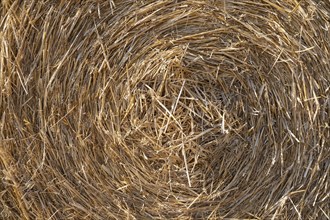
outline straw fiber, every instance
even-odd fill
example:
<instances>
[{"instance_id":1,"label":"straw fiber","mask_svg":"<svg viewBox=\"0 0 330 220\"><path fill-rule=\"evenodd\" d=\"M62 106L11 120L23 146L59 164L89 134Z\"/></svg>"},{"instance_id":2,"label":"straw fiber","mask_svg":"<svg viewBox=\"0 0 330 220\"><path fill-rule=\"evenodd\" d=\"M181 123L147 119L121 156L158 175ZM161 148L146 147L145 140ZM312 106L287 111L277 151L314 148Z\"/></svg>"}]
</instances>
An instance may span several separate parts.
<instances>
[{"instance_id":1,"label":"straw fiber","mask_svg":"<svg viewBox=\"0 0 330 220\"><path fill-rule=\"evenodd\" d=\"M0 6L0 219L278 219L329 219L330 208L330 2L326 0L180 0L145 1L75 0L2 0Z\"/></svg>"}]
</instances>

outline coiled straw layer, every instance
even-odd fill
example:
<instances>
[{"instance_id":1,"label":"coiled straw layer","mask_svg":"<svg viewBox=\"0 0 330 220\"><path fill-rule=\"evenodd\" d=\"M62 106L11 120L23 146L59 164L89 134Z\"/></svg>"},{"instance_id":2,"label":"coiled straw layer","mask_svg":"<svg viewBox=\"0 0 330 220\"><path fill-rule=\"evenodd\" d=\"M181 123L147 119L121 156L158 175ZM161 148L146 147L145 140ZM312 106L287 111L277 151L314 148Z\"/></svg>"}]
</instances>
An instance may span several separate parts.
<instances>
[{"instance_id":1,"label":"coiled straw layer","mask_svg":"<svg viewBox=\"0 0 330 220\"><path fill-rule=\"evenodd\" d=\"M121 1L91 0L81 1L31 0L25 1L7 0L0 3L0 205L0 219L219 219L226 218L275 219L329 219L330 155L330 1L304 0L268 0L216 1L212 0L154 1Z\"/></svg>"}]
</instances>

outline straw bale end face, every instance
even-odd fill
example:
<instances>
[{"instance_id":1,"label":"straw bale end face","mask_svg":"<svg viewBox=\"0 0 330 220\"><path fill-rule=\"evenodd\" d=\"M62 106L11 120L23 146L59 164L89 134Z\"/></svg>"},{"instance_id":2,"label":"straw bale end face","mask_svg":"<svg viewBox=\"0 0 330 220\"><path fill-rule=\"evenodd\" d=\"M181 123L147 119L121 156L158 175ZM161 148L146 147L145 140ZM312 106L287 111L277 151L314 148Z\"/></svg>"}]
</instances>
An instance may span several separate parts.
<instances>
[{"instance_id":1,"label":"straw bale end face","mask_svg":"<svg viewBox=\"0 0 330 220\"><path fill-rule=\"evenodd\" d=\"M324 1L193 1L89 1L1 1L0 9L0 173L3 177L0 187L0 218L47 219L89 218L94 219L148 218L167 219L271 218L276 219L329 219L330 94L329 55L329 4Z\"/></svg>"}]
</instances>

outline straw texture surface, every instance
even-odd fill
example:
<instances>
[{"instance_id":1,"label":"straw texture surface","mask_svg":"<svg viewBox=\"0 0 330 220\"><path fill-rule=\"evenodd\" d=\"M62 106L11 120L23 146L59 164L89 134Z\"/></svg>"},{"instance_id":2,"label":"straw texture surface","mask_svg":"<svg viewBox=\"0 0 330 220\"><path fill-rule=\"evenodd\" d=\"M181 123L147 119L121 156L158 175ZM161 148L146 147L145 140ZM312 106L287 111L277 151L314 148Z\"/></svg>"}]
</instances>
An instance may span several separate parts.
<instances>
[{"instance_id":1,"label":"straw texture surface","mask_svg":"<svg viewBox=\"0 0 330 220\"><path fill-rule=\"evenodd\" d=\"M203 0L122 1L100 0L71 1L43 0L2 0L0 7L0 219L226 219L329 219L330 207L330 1L323 0Z\"/></svg>"}]
</instances>

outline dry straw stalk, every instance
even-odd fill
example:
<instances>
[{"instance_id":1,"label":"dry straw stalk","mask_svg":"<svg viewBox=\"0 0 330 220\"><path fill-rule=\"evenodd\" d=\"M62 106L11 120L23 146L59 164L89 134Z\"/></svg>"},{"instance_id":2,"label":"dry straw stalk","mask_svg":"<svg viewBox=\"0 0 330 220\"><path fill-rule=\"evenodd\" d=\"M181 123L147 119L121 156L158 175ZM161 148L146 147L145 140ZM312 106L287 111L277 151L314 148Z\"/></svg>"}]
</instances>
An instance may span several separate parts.
<instances>
[{"instance_id":1,"label":"dry straw stalk","mask_svg":"<svg viewBox=\"0 0 330 220\"><path fill-rule=\"evenodd\" d=\"M330 127L330 2L326 0L203 0L121 1L97 0L73 1L47 0L2 0L0 7L0 219L223 219L227 218L270 219L329 219L330 213Z\"/></svg>"}]
</instances>

